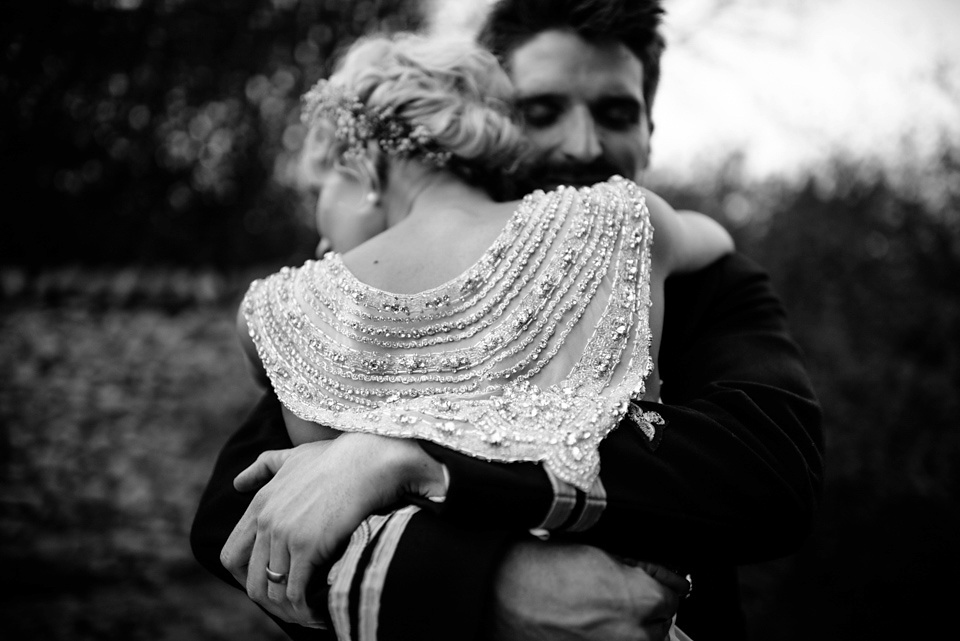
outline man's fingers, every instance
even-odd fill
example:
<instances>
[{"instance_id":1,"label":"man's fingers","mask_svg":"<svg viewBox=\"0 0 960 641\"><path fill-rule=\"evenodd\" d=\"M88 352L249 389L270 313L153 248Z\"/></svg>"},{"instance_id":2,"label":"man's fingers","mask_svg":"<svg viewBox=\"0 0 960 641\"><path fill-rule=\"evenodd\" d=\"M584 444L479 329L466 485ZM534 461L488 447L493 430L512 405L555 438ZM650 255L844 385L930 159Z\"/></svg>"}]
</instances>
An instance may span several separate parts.
<instances>
[{"instance_id":1,"label":"man's fingers","mask_svg":"<svg viewBox=\"0 0 960 641\"><path fill-rule=\"evenodd\" d=\"M249 562L256 538L256 518L255 513L257 501L255 500L248 508L229 536L220 554L220 562L242 586L246 586Z\"/></svg>"},{"instance_id":2,"label":"man's fingers","mask_svg":"<svg viewBox=\"0 0 960 641\"><path fill-rule=\"evenodd\" d=\"M628 590L632 595L628 601L635 606L639 625L651 639L664 639L680 606L681 597L688 589L688 582L677 574L659 565L645 562L632 562L622 566Z\"/></svg>"},{"instance_id":3,"label":"man's fingers","mask_svg":"<svg viewBox=\"0 0 960 641\"><path fill-rule=\"evenodd\" d=\"M662 584L674 591L682 597L689 593L691 588L690 582L682 576L664 567L657 564L646 562L637 562L636 566L644 571L653 578Z\"/></svg>"},{"instance_id":4,"label":"man's fingers","mask_svg":"<svg viewBox=\"0 0 960 641\"><path fill-rule=\"evenodd\" d=\"M267 582L267 595L270 600L276 603L286 600L290 568L290 557L286 542L276 537L271 537L271 542L268 562L265 571Z\"/></svg>"},{"instance_id":5,"label":"man's fingers","mask_svg":"<svg viewBox=\"0 0 960 641\"><path fill-rule=\"evenodd\" d=\"M287 597L299 621L305 625L315 618L306 600L306 590L309 579L318 568L311 561L308 555L301 550L294 549L290 558L290 565L289 578L287 586Z\"/></svg>"},{"instance_id":6,"label":"man's fingers","mask_svg":"<svg viewBox=\"0 0 960 641\"><path fill-rule=\"evenodd\" d=\"M246 584L246 590L249 597L254 601L270 611L276 613L266 597L267 585L266 565L269 559L269 536L262 536L258 531L250 558Z\"/></svg>"},{"instance_id":7,"label":"man's fingers","mask_svg":"<svg viewBox=\"0 0 960 641\"><path fill-rule=\"evenodd\" d=\"M240 492L247 492L257 490L271 480L286 459L290 450L275 450L264 452L258 456L257 460L234 478L234 488Z\"/></svg>"}]
</instances>

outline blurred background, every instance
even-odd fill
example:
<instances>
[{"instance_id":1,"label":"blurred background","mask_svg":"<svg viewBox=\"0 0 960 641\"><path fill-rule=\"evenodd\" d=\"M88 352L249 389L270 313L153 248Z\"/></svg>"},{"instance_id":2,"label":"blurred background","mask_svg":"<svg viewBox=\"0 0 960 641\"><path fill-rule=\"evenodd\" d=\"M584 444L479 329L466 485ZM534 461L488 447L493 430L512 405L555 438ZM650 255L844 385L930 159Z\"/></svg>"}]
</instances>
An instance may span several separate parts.
<instances>
[{"instance_id":1,"label":"blurred background","mask_svg":"<svg viewBox=\"0 0 960 641\"><path fill-rule=\"evenodd\" d=\"M318 240L312 225L312 195L296 190L295 167L304 132L298 120L299 95L326 72L338 47L368 29L468 25L482 3L441 0L425 8L415 0L82 0L36 3L16 0L0 22L0 440L0 554L9 588L0 608L0 629L18 639L282 639L277 629L239 593L218 584L194 563L186 540L193 512L218 450L259 397L243 366L233 327L236 304L251 279L308 258ZM824 405L827 443L827 487L815 534L796 556L742 569L745 604L754 639L883 639L930 634L950 624L960 565L958 491L960 436L960 49L960 3L950 0L666 0L668 47L656 109L653 164L644 181L676 206L709 212L733 232L740 249L769 268Z\"/></svg>"}]
</instances>

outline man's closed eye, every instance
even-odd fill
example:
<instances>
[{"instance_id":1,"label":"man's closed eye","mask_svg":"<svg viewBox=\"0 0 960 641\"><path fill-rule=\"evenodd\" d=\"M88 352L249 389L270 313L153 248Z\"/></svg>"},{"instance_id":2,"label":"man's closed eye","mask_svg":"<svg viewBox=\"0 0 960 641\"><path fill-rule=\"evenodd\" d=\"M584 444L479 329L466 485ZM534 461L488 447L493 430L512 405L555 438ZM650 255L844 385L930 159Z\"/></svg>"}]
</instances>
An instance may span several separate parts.
<instances>
[{"instance_id":1,"label":"man's closed eye","mask_svg":"<svg viewBox=\"0 0 960 641\"><path fill-rule=\"evenodd\" d=\"M558 101L541 98L523 101L519 105L519 109L525 124L530 127L541 129L549 127L556 124L563 110L562 105Z\"/></svg>"},{"instance_id":2,"label":"man's closed eye","mask_svg":"<svg viewBox=\"0 0 960 641\"><path fill-rule=\"evenodd\" d=\"M592 110L594 117L598 124L608 129L619 131L626 130L639 124L641 115L641 106L638 101L631 97L618 98L604 99L595 104Z\"/></svg>"}]
</instances>

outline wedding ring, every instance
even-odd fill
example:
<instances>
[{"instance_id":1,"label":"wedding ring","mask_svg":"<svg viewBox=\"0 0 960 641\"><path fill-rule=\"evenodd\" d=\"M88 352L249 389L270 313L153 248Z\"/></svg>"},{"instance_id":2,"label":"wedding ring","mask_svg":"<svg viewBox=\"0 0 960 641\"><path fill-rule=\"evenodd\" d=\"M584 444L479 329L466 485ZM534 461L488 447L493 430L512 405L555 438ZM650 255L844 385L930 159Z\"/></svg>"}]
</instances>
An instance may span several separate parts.
<instances>
[{"instance_id":1,"label":"wedding ring","mask_svg":"<svg viewBox=\"0 0 960 641\"><path fill-rule=\"evenodd\" d=\"M279 584L285 584L287 581L287 573L280 573L272 571L269 567L266 567L265 570L268 581L272 583Z\"/></svg>"}]
</instances>

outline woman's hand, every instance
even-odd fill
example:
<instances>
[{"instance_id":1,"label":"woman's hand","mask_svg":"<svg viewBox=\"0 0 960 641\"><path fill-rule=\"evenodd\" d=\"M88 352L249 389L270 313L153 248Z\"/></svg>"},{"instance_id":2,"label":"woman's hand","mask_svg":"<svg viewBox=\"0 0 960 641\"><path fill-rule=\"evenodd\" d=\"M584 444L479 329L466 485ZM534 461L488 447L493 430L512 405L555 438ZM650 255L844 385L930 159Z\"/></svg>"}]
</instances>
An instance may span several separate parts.
<instances>
[{"instance_id":1,"label":"woman's hand","mask_svg":"<svg viewBox=\"0 0 960 641\"><path fill-rule=\"evenodd\" d=\"M442 466L424 452L416 442L367 434L350 433L333 440L305 444L291 449L264 453L255 463L236 478L235 487L242 492L263 485L222 549L221 562L246 589L251 599L281 619L309 627L317 627L321 624L306 602L305 593L308 580L316 568L334 559L351 534L367 516L396 505L411 494L432 494L443 484ZM267 567L273 573L285 576L285 583L267 581Z\"/></svg>"}]
</instances>

